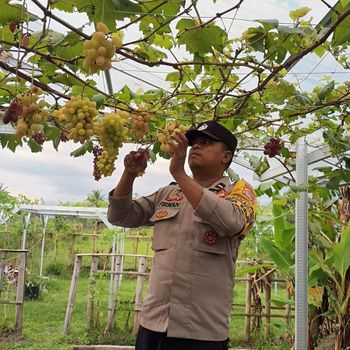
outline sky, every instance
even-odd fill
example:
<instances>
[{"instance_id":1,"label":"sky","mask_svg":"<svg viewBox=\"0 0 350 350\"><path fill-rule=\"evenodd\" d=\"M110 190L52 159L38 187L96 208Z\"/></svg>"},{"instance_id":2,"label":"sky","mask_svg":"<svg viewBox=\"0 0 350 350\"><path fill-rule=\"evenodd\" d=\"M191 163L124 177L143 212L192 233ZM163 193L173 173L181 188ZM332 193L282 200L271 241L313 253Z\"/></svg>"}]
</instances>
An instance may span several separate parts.
<instances>
[{"instance_id":1,"label":"sky","mask_svg":"<svg viewBox=\"0 0 350 350\"><path fill-rule=\"evenodd\" d=\"M13 153L6 149L0 149L0 184L3 184L12 195L22 194L32 199L41 199L47 204L55 204L61 202L75 202L84 201L91 191L98 190L105 195L115 186L122 172L124 156L131 150L135 150L138 146L127 144L121 150L116 165L116 170L111 177L103 178L97 182L92 177L92 157L90 153L82 157L74 158L69 156L70 152L80 146L72 143L61 144L58 152L53 149L50 144L44 143L44 152L32 154L27 147L19 148ZM313 18L313 22L317 23L329 9L319 0L246 0L238 12L231 28L232 36L238 36L249 26L255 25L251 20L258 19L277 19L281 22L291 23L288 11L304 6L312 8L310 14ZM136 180L133 194L146 195L153 192L161 186L168 185L172 180L168 170L169 161L160 158L153 164L149 165L144 176ZM295 66L292 71L300 73L314 71L303 83L306 89L318 83L321 76L314 73L328 71L335 72L338 68L329 56L321 61L314 56L308 56L302 63ZM151 88L144 83L125 75L118 71L111 71L114 91L117 91L127 83L133 90ZM137 71L138 67L128 64L121 63L118 68L136 75L159 86L165 87L164 83L161 78L156 75ZM254 185L259 185L254 180L253 173L233 163L232 168L242 177ZM207 0L201 0L200 4L201 8L200 12L209 17L214 13L212 8ZM215 11L232 6L232 0L217 0ZM98 85L103 89L105 88L103 81L98 81ZM70 16L64 13L65 21L71 21ZM306 75L299 75L299 79L305 79ZM332 5L337 1L327 1Z\"/></svg>"}]
</instances>

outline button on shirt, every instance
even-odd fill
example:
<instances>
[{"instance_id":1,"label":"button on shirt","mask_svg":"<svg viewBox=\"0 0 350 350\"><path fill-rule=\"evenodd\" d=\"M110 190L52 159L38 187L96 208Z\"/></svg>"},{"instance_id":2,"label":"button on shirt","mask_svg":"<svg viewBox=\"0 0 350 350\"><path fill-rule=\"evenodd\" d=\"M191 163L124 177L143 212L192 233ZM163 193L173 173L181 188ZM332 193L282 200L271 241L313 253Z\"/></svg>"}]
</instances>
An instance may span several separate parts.
<instances>
[{"instance_id":1,"label":"button on shirt","mask_svg":"<svg viewBox=\"0 0 350 350\"><path fill-rule=\"evenodd\" d=\"M132 194L122 197L109 197L108 220L113 224L124 227L133 227L154 225L152 248L155 252L148 290L143 303L140 322L143 327L158 332L166 332L169 337L187 338L201 340L220 341L228 339L229 315L231 307L234 272L234 267L240 242L255 219L256 200L253 188L242 179L232 185L227 177L223 177L208 188L204 188L202 197L196 209L191 206L177 184L172 184L162 188L151 195L132 200Z\"/></svg>"}]
</instances>

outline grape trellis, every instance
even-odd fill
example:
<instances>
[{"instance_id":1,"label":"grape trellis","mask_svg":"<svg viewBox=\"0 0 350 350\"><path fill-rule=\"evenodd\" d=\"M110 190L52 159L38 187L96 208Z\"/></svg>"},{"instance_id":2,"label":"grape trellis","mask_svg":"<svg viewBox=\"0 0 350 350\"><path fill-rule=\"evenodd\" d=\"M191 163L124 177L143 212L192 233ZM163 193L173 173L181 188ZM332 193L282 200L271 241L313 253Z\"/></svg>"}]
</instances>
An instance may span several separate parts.
<instances>
[{"instance_id":1,"label":"grape trellis","mask_svg":"<svg viewBox=\"0 0 350 350\"><path fill-rule=\"evenodd\" d=\"M315 54L321 58L328 54L332 55L339 66L348 69L350 64L348 55L350 12L348 1L340 1L333 7L326 3L327 20L315 26L308 16L311 9L305 7L290 11L291 24L286 25L274 20L258 20L238 37L231 37L230 30L240 9L247 4L244 0L237 1L226 8L221 8L210 18L200 14L203 9L198 1L118 1L106 0L101 3L97 0L47 1L31 0L16 2L1 0L0 30L1 34L0 79L0 101L4 114L3 123L12 123L16 130L16 137L1 135L1 145L13 150L25 141L34 152L41 151L43 142L51 140L57 149L60 143L69 140L83 144L71 155L78 156L94 150L99 156L104 152L105 162L113 164L114 158L106 154L116 151L101 145L101 133L97 132L95 123L101 124L104 116L113 113L120 117L123 128L111 132L113 137L121 143L129 141L153 145L152 153L165 157L169 154L161 149L162 142L157 138L165 126L180 124L187 129L206 119L216 119L240 136L244 145L257 145L256 138L267 142L271 137L281 140L280 154L285 158L292 158L288 147L300 137L323 131L321 142L330 144L335 153L343 151L349 144L347 130L349 123L349 81L337 82L331 79L309 91L304 91L298 83L288 80L287 71L306 55ZM110 72L123 62L130 62L151 72L164 71L164 87L134 91L126 85L117 91L113 91ZM77 95L87 104L80 108L68 107ZM109 87L107 92L97 85L104 73ZM32 91L33 87L39 91L44 102L37 104ZM66 20L64 14L77 18L77 26ZM86 108L96 108L96 113L83 117ZM113 171L102 169L102 175L110 175ZM99 146L103 151L95 151Z\"/></svg>"}]
</instances>

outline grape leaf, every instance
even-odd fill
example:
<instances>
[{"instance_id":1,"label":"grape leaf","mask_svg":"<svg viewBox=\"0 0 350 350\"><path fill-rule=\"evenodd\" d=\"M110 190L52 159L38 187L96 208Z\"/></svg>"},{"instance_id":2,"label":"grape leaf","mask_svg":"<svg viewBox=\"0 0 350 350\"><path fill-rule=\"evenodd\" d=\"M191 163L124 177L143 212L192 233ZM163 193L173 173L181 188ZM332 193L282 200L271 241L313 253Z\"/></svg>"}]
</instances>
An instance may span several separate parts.
<instances>
[{"instance_id":1,"label":"grape leaf","mask_svg":"<svg viewBox=\"0 0 350 350\"><path fill-rule=\"evenodd\" d=\"M335 31L333 36L332 43L334 45L342 45L348 43L349 45L350 41L350 29L349 31L350 23L350 19L348 16L341 24L341 25L337 27Z\"/></svg>"},{"instance_id":2,"label":"grape leaf","mask_svg":"<svg viewBox=\"0 0 350 350\"><path fill-rule=\"evenodd\" d=\"M294 21L298 20L300 18L305 16L306 15L311 11L311 9L307 7L302 7L300 8L289 12L289 14L290 18Z\"/></svg>"},{"instance_id":3,"label":"grape leaf","mask_svg":"<svg viewBox=\"0 0 350 350\"><path fill-rule=\"evenodd\" d=\"M106 96L102 94L97 94L93 96L92 96L91 100L95 102L96 102L96 107L99 108L102 106L105 101Z\"/></svg>"},{"instance_id":4,"label":"grape leaf","mask_svg":"<svg viewBox=\"0 0 350 350\"><path fill-rule=\"evenodd\" d=\"M330 93L333 89L334 91L335 83L336 82L332 81L329 83L320 90L317 95L320 101L324 100Z\"/></svg>"},{"instance_id":5,"label":"grape leaf","mask_svg":"<svg viewBox=\"0 0 350 350\"><path fill-rule=\"evenodd\" d=\"M234 182L238 181L240 178L238 174L231 168L230 167L226 169L226 173L227 173L231 181Z\"/></svg>"},{"instance_id":6,"label":"grape leaf","mask_svg":"<svg viewBox=\"0 0 350 350\"><path fill-rule=\"evenodd\" d=\"M219 27L215 26L200 28L196 28L196 24L193 20L183 19L178 22L176 27L179 31L178 36L178 41L180 45L185 45L188 52L203 54L211 52L213 47L220 52L223 50L224 44L227 39L227 34L224 30Z\"/></svg>"},{"instance_id":7,"label":"grape leaf","mask_svg":"<svg viewBox=\"0 0 350 350\"><path fill-rule=\"evenodd\" d=\"M168 49L171 49L174 45L173 40L171 35L164 35L154 34L153 38L153 44L160 47Z\"/></svg>"},{"instance_id":8,"label":"grape leaf","mask_svg":"<svg viewBox=\"0 0 350 350\"><path fill-rule=\"evenodd\" d=\"M278 27L278 32L282 34L304 34L303 30L297 27L292 27L281 25L279 26Z\"/></svg>"},{"instance_id":9,"label":"grape leaf","mask_svg":"<svg viewBox=\"0 0 350 350\"><path fill-rule=\"evenodd\" d=\"M248 29L242 36L242 38L246 40L248 45L253 48L257 51L263 52L265 51L265 47L264 42L266 35L266 33L263 27L260 27L256 28L248 28Z\"/></svg>"},{"instance_id":10,"label":"grape leaf","mask_svg":"<svg viewBox=\"0 0 350 350\"><path fill-rule=\"evenodd\" d=\"M57 82L61 83L65 85L71 86L75 85L76 86L85 86L85 84L79 80L72 76L68 74L63 73L61 74L56 74L52 79L53 82Z\"/></svg>"},{"instance_id":11,"label":"grape leaf","mask_svg":"<svg viewBox=\"0 0 350 350\"><path fill-rule=\"evenodd\" d=\"M46 124L44 127L44 133L46 136L47 140L52 140L53 146L57 151L60 143L60 138L61 130L57 127L53 127Z\"/></svg>"},{"instance_id":12,"label":"grape leaf","mask_svg":"<svg viewBox=\"0 0 350 350\"><path fill-rule=\"evenodd\" d=\"M14 141L18 140L13 136L15 135L10 135L0 134L0 143L2 147L2 148L6 148L6 147L10 149L10 150L14 152L17 145L14 146ZM10 146L11 145L13 146Z\"/></svg>"},{"instance_id":13,"label":"grape leaf","mask_svg":"<svg viewBox=\"0 0 350 350\"><path fill-rule=\"evenodd\" d=\"M32 153L36 153L41 152L43 148L42 149L42 145L39 145L37 142L30 138L27 143Z\"/></svg>"},{"instance_id":14,"label":"grape leaf","mask_svg":"<svg viewBox=\"0 0 350 350\"><path fill-rule=\"evenodd\" d=\"M80 37L76 33L72 32L70 32L60 41L58 45L56 45L52 51L56 56L61 57L67 59L72 59L81 56L83 53L83 42ZM81 28L77 28L80 29L81 31Z\"/></svg>"},{"instance_id":15,"label":"grape leaf","mask_svg":"<svg viewBox=\"0 0 350 350\"><path fill-rule=\"evenodd\" d=\"M93 149L93 145L92 141L88 140L83 145L72 152L69 154L74 157L79 157L83 155L87 152L91 153Z\"/></svg>"},{"instance_id":16,"label":"grape leaf","mask_svg":"<svg viewBox=\"0 0 350 350\"><path fill-rule=\"evenodd\" d=\"M257 19L254 21L261 23L264 27L265 30L268 31L272 29L277 28L279 24L279 21L276 19Z\"/></svg>"},{"instance_id":17,"label":"grape leaf","mask_svg":"<svg viewBox=\"0 0 350 350\"><path fill-rule=\"evenodd\" d=\"M179 11L182 5L183 7L186 1L182 0L176 1L171 1L155 0L157 1L152 1L146 2L148 1L141 2L143 10L148 13L154 13L161 14L167 17L176 15ZM155 7L155 10L151 10L154 9ZM161 5L163 6L158 6Z\"/></svg>"},{"instance_id":18,"label":"grape leaf","mask_svg":"<svg viewBox=\"0 0 350 350\"><path fill-rule=\"evenodd\" d=\"M303 93L298 93L296 94L295 95L295 96L298 102L302 105L312 104L312 101L307 94Z\"/></svg>"},{"instance_id":19,"label":"grape leaf","mask_svg":"<svg viewBox=\"0 0 350 350\"><path fill-rule=\"evenodd\" d=\"M23 18L23 14L27 13L26 12L25 8L21 5L20 4L12 5L9 4L10 0L0 0L0 9L1 7L0 16L0 25L4 25L8 24L13 21L18 22L22 20Z\"/></svg>"}]
</instances>

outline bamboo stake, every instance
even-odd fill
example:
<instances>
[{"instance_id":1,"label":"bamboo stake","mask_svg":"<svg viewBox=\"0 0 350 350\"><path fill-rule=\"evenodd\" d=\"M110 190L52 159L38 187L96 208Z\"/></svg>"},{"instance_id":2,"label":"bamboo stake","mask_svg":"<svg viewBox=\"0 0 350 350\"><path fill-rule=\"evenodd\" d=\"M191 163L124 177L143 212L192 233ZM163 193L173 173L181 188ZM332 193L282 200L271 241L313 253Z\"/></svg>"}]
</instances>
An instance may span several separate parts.
<instances>
[{"instance_id":1,"label":"bamboo stake","mask_svg":"<svg viewBox=\"0 0 350 350\"><path fill-rule=\"evenodd\" d=\"M75 300L77 287L77 282L79 277L82 260L81 256L76 255L74 264L74 268L71 283L70 289L67 306L64 324L64 335L68 335L70 331L70 327Z\"/></svg>"},{"instance_id":2,"label":"bamboo stake","mask_svg":"<svg viewBox=\"0 0 350 350\"><path fill-rule=\"evenodd\" d=\"M233 317L245 317L249 316L254 317L254 316L261 317L267 317L267 315L265 313L263 314L256 315L256 313L231 313L230 315ZM269 316L272 318L286 318L286 315L284 314L273 314ZM289 317L294 318L294 316L292 315Z\"/></svg>"},{"instance_id":3,"label":"bamboo stake","mask_svg":"<svg viewBox=\"0 0 350 350\"><path fill-rule=\"evenodd\" d=\"M113 326L115 322L116 310L116 304L118 297L120 275L122 256L117 254L114 268L115 268L112 275L114 277L113 280L113 284L111 289L111 293L109 306L108 313L108 319L107 324L104 330L104 334L112 330Z\"/></svg>"},{"instance_id":4,"label":"bamboo stake","mask_svg":"<svg viewBox=\"0 0 350 350\"><path fill-rule=\"evenodd\" d=\"M4 262L6 261L0 261L0 295L1 293L1 287L3 283L4 272L6 263Z\"/></svg>"},{"instance_id":5,"label":"bamboo stake","mask_svg":"<svg viewBox=\"0 0 350 350\"><path fill-rule=\"evenodd\" d=\"M91 264L89 280L88 296L87 303L87 328L89 329L93 328L93 321L94 303L94 299L96 280L96 273L98 266L99 257L93 255L92 257Z\"/></svg>"},{"instance_id":6,"label":"bamboo stake","mask_svg":"<svg viewBox=\"0 0 350 350\"><path fill-rule=\"evenodd\" d=\"M270 332L271 312L271 285L269 281L268 280L264 282L265 292L265 315L266 313L265 320L266 324L265 325L265 337L266 339L270 336Z\"/></svg>"},{"instance_id":7,"label":"bamboo stake","mask_svg":"<svg viewBox=\"0 0 350 350\"><path fill-rule=\"evenodd\" d=\"M139 323L140 313L142 305L142 294L144 278L143 274L145 273L146 269L146 258L144 257L139 257L138 271L140 274L137 278L135 297L134 318L133 334L136 335L138 331L139 327Z\"/></svg>"},{"instance_id":8,"label":"bamboo stake","mask_svg":"<svg viewBox=\"0 0 350 350\"><path fill-rule=\"evenodd\" d=\"M250 337L251 317L251 313L250 315L251 309L251 297L252 279L248 276L250 275L247 275L246 284L246 296L245 315L245 340L248 341L249 341Z\"/></svg>"},{"instance_id":9,"label":"bamboo stake","mask_svg":"<svg viewBox=\"0 0 350 350\"><path fill-rule=\"evenodd\" d=\"M15 335L19 337L22 333L23 310L24 298L25 273L26 269L26 252L21 252L19 255L19 267L17 283L16 305L15 326Z\"/></svg>"}]
</instances>

